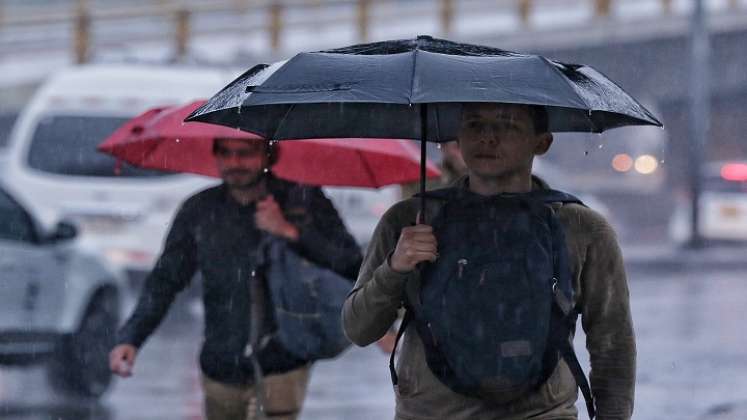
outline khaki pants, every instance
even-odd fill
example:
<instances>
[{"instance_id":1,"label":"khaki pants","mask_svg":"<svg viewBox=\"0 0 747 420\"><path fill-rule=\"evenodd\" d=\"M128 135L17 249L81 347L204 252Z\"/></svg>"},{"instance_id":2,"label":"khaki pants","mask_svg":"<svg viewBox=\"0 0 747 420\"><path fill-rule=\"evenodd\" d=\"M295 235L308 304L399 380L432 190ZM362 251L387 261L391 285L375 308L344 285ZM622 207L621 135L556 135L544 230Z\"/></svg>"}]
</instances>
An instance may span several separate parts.
<instances>
[{"instance_id":1,"label":"khaki pants","mask_svg":"<svg viewBox=\"0 0 747 420\"><path fill-rule=\"evenodd\" d=\"M297 419L304 401L309 380L310 366L306 366L283 374L266 376L264 380L265 394L265 414L268 419L277 420L293 420ZM217 382L203 375L202 382L205 395L205 411L207 420L252 420L256 418L256 401L254 387L228 384Z\"/></svg>"}]
</instances>

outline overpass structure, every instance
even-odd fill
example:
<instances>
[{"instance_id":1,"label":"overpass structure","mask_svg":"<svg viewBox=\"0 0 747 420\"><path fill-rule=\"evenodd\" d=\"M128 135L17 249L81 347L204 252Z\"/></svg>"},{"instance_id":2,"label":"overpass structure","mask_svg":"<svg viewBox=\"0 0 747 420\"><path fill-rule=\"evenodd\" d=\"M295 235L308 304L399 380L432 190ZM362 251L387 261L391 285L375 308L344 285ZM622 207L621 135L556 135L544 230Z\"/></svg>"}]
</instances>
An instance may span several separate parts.
<instances>
[{"instance_id":1,"label":"overpass structure","mask_svg":"<svg viewBox=\"0 0 747 420\"><path fill-rule=\"evenodd\" d=\"M209 2L193 0L133 0L124 6L114 0L38 1L7 0L0 9L0 111L18 108L38 82L57 68L92 61L148 61L222 64L245 68L257 62L275 60L303 50L314 50L374 40L412 37L421 33L526 52L537 52L561 61L589 64L611 77L655 111L665 123L666 131L629 130L579 141L550 157L561 161L585 155L591 167L598 161L609 167L609 150L620 144L635 148L635 144L652 144L645 152L655 155L670 177L647 190L659 192L661 185L673 187L684 177L689 136L688 96L692 83L689 79L689 16L695 0L217 0ZM706 0L712 51L712 104L711 127L706 156L708 160L747 158L747 0ZM634 188L648 189L641 184L632 183Z\"/></svg>"}]
</instances>

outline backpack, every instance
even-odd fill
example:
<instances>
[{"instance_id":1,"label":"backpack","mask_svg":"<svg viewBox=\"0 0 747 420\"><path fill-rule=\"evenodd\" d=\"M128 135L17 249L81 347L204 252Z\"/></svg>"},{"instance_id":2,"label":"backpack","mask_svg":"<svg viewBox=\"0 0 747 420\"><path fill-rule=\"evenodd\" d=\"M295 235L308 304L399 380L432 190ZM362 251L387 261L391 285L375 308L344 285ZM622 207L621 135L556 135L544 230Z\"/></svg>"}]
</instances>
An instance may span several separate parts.
<instances>
[{"instance_id":1,"label":"backpack","mask_svg":"<svg viewBox=\"0 0 747 420\"><path fill-rule=\"evenodd\" d=\"M453 391L499 405L510 403L545 383L562 357L566 360L586 400L590 418L594 418L594 406L588 383L574 352L571 339L578 313L573 307L572 276L562 227L550 203L583 203L571 195L555 190L539 190L521 194L507 194L485 197L454 188L426 192L426 198L443 201L443 205L430 222L438 241L438 259L421 267L420 282L408 282L404 301L406 310L397 341L411 320L423 343L427 364L436 377ZM397 385L393 351L390 363L393 385Z\"/></svg>"},{"instance_id":2,"label":"backpack","mask_svg":"<svg viewBox=\"0 0 747 420\"><path fill-rule=\"evenodd\" d=\"M344 302L352 286L349 280L333 271L310 262L292 250L285 241L265 235L259 245L255 257L255 267L248 280L248 287L252 297L249 339L242 355L251 363L257 402L250 416L259 420L269 419L264 410L266 399L264 377L261 360L273 359L277 363L296 368L310 362L336 357L351 345L342 329L341 313ZM269 313L273 327L269 333L262 334L266 304L271 306Z\"/></svg>"},{"instance_id":3,"label":"backpack","mask_svg":"<svg viewBox=\"0 0 747 420\"><path fill-rule=\"evenodd\" d=\"M336 357L351 345L341 327L341 313L344 302L352 286L349 280L331 270L310 262L291 249L285 241L273 238L268 235L262 241L257 254L257 265L249 282L255 287L261 284L267 292L257 288L252 295L266 296L273 327L269 333L259 336L264 320L259 316L252 316L253 325L250 331L250 342L259 352L265 348L280 348L295 359L310 362Z\"/></svg>"},{"instance_id":4,"label":"backpack","mask_svg":"<svg viewBox=\"0 0 747 420\"><path fill-rule=\"evenodd\" d=\"M351 344L342 330L341 314L343 305L352 287L351 281L329 269L317 265L300 256L283 241L271 241L267 249L268 263L264 270L276 327L275 338L284 349L299 359L310 361L334 358L348 348Z\"/></svg>"}]
</instances>

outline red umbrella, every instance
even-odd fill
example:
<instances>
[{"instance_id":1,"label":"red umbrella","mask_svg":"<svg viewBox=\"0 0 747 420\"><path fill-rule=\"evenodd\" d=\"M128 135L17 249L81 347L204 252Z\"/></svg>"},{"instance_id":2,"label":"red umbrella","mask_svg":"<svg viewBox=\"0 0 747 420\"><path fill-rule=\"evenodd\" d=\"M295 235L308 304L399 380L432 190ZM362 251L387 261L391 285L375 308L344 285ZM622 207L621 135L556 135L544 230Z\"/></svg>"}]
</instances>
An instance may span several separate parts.
<instances>
[{"instance_id":1,"label":"red umbrella","mask_svg":"<svg viewBox=\"0 0 747 420\"><path fill-rule=\"evenodd\" d=\"M374 187L413 182L419 179L419 152L406 140L376 139L315 139L285 141L279 142L279 160L272 169L274 174L281 178L312 185ZM98 150L112 155L135 166L151 169L193 173L215 177L219 176L212 154L212 139L219 138L262 139L254 134L213 124L194 122L184 123L183 119L206 102L202 100L183 106L154 108L128 121L98 146ZM438 177L441 171L431 162L427 162L427 173L428 177Z\"/></svg>"}]
</instances>

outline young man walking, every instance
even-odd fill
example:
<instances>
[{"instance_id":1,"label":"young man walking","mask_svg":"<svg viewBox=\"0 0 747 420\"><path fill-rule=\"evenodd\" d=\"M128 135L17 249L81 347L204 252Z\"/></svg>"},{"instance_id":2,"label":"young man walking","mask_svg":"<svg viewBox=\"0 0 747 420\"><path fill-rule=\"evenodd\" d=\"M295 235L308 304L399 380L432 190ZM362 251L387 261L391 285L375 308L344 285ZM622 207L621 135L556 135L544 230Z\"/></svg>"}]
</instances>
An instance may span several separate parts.
<instances>
[{"instance_id":1,"label":"young man walking","mask_svg":"<svg viewBox=\"0 0 747 420\"><path fill-rule=\"evenodd\" d=\"M268 170L276 160L276 153L267 141L235 139L215 139L213 154L224 183L191 196L179 210L167 237L163 252L146 281L135 311L119 332L119 344L110 352L111 371L123 377L130 376L139 350L163 319L178 292L185 288L198 269L202 273L205 316L205 337L200 356L207 420L244 420L256 417L256 403L252 362L244 355L253 325L260 325L259 338L273 331L272 308L268 301L267 290L262 284L250 285L251 273L256 267L256 257L263 235L274 235L287 241L292 249L308 260L352 279L359 269L361 259L359 247L344 226L335 209L319 188L300 185L274 178ZM303 403L309 378L309 362L295 358L271 342L258 356L265 378L264 413L270 419L296 420Z\"/></svg>"},{"instance_id":2,"label":"young man walking","mask_svg":"<svg viewBox=\"0 0 747 420\"><path fill-rule=\"evenodd\" d=\"M564 232L572 300L567 306L575 308L581 316L591 363L590 382L598 420L628 419L632 416L635 376L635 342L629 305L628 288L621 255L614 231L599 214L579 204L558 202L550 206ZM455 390L446 383L444 369L453 373L468 363L445 354L446 363L433 356L433 350L444 345L438 327L410 322L406 326L396 371L396 420L576 419L577 382L565 357L552 364L544 379L515 398L501 402ZM450 248L473 242L474 238L450 236L451 242L443 243L429 221L440 212L429 197L425 223L413 224L419 217L419 197L397 203L385 214L376 229L355 286L343 309L344 331L355 344L365 346L381 338L392 325L403 302L409 311L415 306L407 289L413 283L427 288L424 277L429 265L436 266ZM519 197L549 189L548 184L530 174L534 157L546 153L554 139L548 131L546 110L542 107L500 104L464 104L458 141L469 173L459 181L449 205L453 215L458 213L460 202L483 202L488 209L491 197ZM520 360L533 352L526 341L504 342L499 348L476 349L480 352L495 352L513 368L522 368ZM506 242L504 238L492 237L490 242L480 244L482 254L501 253L525 259L535 248L513 249L492 245ZM492 273L514 269L497 263L479 279L476 289L490 282ZM474 266L465 259L459 261L450 282L457 281ZM475 311L487 310L466 306L457 314L469 319ZM475 324L467 334L474 334L474 345L478 346L482 334ZM505 317L525 318L528 314L517 311ZM454 298L447 287L442 300ZM477 290L472 299L478 300L486 298ZM431 289L423 289L422 298L427 299ZM540 252L534 252L531 258L541 258Z\"/></svg>"}]
</instances>

